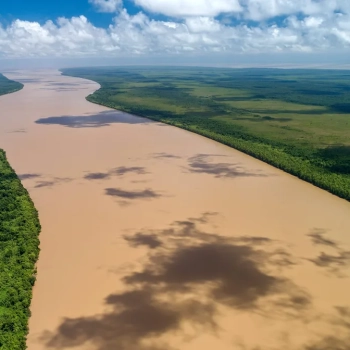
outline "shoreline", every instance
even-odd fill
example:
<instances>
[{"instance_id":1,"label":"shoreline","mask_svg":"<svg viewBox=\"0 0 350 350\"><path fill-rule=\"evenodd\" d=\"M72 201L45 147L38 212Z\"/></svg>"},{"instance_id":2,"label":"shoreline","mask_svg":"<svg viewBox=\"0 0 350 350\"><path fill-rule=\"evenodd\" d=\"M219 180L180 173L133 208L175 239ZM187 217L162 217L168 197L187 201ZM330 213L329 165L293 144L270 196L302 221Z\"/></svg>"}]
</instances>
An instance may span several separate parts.
<instances>
[{"instance_id":1,"label":"shoreline","mask_svg":"<svg viewBox=\"0 0 350 350\"><path fill-rule=\"evenodd\" d=\"M178 120L172 121L171 117L167 118L154 116L149 112L143 114L139 112L140 107L125 107L121 104L115 106L111 103L100 101L105 90L100 84L100 88L85 98L90 102L103 106L160 122L180 128L200 135L228 146L264 162L274 167L292 175L303 181L307 182L340 198L350 201L350 193L349 180L342 175L328 170L322 169L306 159L290 154L282 149L267 142L260 141L248 133L237 131L238 135L223 134L216 131L214 126L203 127L200 123L193 122L190 126L185 119L183 122ZM67 73L62 68L61 72L63 76L69 76L80 77L82 76ZM92 80L99 84L98 80Z\"/></svg>"},{"instance_id":2,"label":"shoreline","mask_svg":"<svg viewBox=\"0 0 350 350\"><path fill-rule=\"evenodd\" d=\"M55 71L41 73L23 72L12 76L32 80L20 94L0 98L0 104L10 112L1 115L2 143L17 174L21 175L39 213L42 229L40 237L41 249L29 323L28 350L61 350L73 347L78 350L124 349L143 350L170 348L185 350L210 349L230 350L286 347L282 335L287 333L291 350L315 347L326 337L337 337L339 344L347 344L346 315L337 311L336 307L350 308L348 300L349 280L340 275L350 275L346 252L350 250L350 229L349 203L336 197L250 156L217 142L181 129L123 113L88 102L84 98L98 85L85 79L62 76ZM335 258L323 266L317 264L323 253ZM326 247L316 242L334 242Z\"/></svg>"},{"instance_id":3,"label":"shoreline","mask_svg":"<svg viewBox=\"0 0 350 350\"><path fill-rule=\"evenodd\" d=\"M1 314L0 344L6 349L25 349L26 339L28 332L28 324L30 317L30 308L36 277L36 269L40 248L39 240L41 228L37 211L30 196L6 158L6 153L0 149L0 194L0 209L4 210L1 214L1 242L0 263L1 267L0 278L2 287L0 304Z\"/></svg>"},{"instance_id":4,"label":"shoreline","mask_svg":"<svg viewBox=\"0 0 350 350\"><path fill-rule=\"evenodd\" d=\"M329 189L326 185L324 186L315 182L311 181L301 175L296 171L292 170L288 171L285 167L280 167L272 161L267 160L263 157L259 156L259 154L252 152L247 148L239 146L239 142L243 140L237 139L237 144L230 142L226 142L222 139L226 136L221 135L213 136L210 135L210 131L203 131L199 130L194 127L193 128L187 127L179 123L169 121L161 119L153 118L150 116L141 115L127 109L118 108L118 109L112 107L111 105L98 102L89 97L93 95L92 93L91 95L87 96L86 100L92 103L136 116L158 122L185 130L190 132L204 137L210 140L212 140L236 150L274 167L275 168L284 172L319 189L323 190L336 197L350 202L350 196L343 196ZM99 91L100 89L95 91Z\"/></svg>"}]
</instances>

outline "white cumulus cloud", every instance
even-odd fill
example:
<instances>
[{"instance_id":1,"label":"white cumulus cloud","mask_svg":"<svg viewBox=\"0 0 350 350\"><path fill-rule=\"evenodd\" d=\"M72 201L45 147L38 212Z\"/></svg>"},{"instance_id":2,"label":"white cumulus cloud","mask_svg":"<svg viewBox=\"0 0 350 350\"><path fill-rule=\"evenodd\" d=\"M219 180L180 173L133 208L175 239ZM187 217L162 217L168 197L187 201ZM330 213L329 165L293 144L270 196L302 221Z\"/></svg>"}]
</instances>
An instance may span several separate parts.
<instances>
[{"instance_id":1,"label":"white cumulus cloud","mask_svg":"<svg viewBox=\"0 0 350 350\"><path fill-rule=\"evenodd\" d=\"M239 0L244 8L244 17L254 20L259 21L279 16L295 14L313 15L320 14L331 14L335 11L348 8L348 0Z\"/></svg>"},{"instance_id":2,"label":"white cumulus cloud","mask_svg":"<svg viewBox=\"0 0 350 350\"><path fill-rule=\"evenodd\" d=\"M183 4L182 10L186 17L164 20L156 20L142 11L135 15L130 15L125 8L120 7L111 24L106 28L95 27L86 17L61 18L41 24L18 19L6 26L0 26L0 57L101 57L173 55L204 55L212 53L232 54L243 53L255 53L330 52L341 51L350 54L350 7L346 1L338 0L246 0L226 0L216 1L194 0L181 3L180 0L168 0L168 9L175 9L171 4ZM214 15L220 11L238 11L226 16L224 22ZM165 2L161 0L134 0L155 5ZM244 19L271 18L271 21L250 22ZM299 6L304 5L302 16L300 11L294 11L295 3ZM275 21L273 17L285 14L284 18ZM200 9L195 13L196 7L192 4L197 4ZM119 1L114 1L115 6L120 6ZM267 6L262 9L263 2ZM238 5L242 7L241 14ZM234 14L235 21L231 21Z\"/></svg>"},{"instance_id":3,"label":"white cumulus cloud","mask_svg":"<svg viewBox=\"0 0 350 350\"><path fill-rule=\"evenodd\" d=\"M229 14L238 15L243 18L259 21L264 20L278 16L297 14L311 15L320 14L331 14L335 11L345 12L349 12L350 8L350 0L133 0L135 4L150 12L157 13L172 17L178 17L201 16L214 17L220 14Z\"/></svg>"},{"instance_id":4,"label":"white cumulus cloud","mask_svg":"<svg viewBox=\"0 0 350 350\"><path fill-rule=\"evenodd\" d=\"M99 12L104 12L111 13L115 12L120 8L122 4L122 0L89 0L89 3L93 4Z\"/></svg>"},{"instance_id":5,"label":"white cumulus cloud","mask_svg":"<svg viewBox=\"0 0 350 350\"><path fill-rule=\"evenodd\" d=\"M134 0L135 4L149 11L175 17L190 16L216 16L222 13L236 13L242 10L238 0Z\"/></svg>"}]
</instances>

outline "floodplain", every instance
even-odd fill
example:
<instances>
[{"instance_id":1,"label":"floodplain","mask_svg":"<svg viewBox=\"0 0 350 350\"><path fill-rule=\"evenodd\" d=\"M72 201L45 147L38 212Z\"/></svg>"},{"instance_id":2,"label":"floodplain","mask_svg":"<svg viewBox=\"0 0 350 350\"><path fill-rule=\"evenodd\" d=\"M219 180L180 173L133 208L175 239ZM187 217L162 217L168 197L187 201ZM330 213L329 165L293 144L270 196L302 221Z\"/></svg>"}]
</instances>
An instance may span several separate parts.
<instances>
[{"instance_id":1,"label":"floodplain","mask_svg":"<svg viewBox=\"0 0 350 350\"><path fill-rule=\"evenodd\" d=\"M64 69L62 73L96 81L101 85L101 89L88 97L89 101L146 117L183 128L213 139L242 151L350 201L350 75L349 71L334 70L278 69L237 69L194 67L169 67L165 68L141 67L86 68Z\"/></svg>"},{"instance_id":2,"label":"floodplain","mask_svg":"<svg viewBox=\"0 0 350 350\"><path fill-rule=\"evenodd\" d=\"M85 98L99 88L97 83L79 78L63 76L57 71L19 71L6 74L9 78L24 83L22 91L0 97L0 147L6 150L8 159L30 194L38 211L42 229L40 236L40 254L37 266L37 279L34 289L27 345L29 350L168 350L172 349L265 350L343 350L348 348L350 324L350 227L349 202L225 145L184 130L88 102Z\"/></svg>"}]
</instances>

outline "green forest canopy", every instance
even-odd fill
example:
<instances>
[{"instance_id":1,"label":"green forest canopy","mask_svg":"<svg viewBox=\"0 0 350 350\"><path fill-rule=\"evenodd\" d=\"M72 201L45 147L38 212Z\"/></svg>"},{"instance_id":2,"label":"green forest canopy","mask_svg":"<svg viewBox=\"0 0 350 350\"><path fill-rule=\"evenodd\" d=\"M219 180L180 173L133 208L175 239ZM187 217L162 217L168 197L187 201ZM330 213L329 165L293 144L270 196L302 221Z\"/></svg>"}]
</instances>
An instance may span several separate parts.
<instances>
[{"instance_id":1,"label":"green forest canopy","mask_svg":"<svg viewBox=\"0 0 350 350\"><path fill-rule=\"evenodd\" d=\"M62 69L63 74L93 80L101 84L101 89L87 97L89 101L180 127L213 139L235 148L284 170L343 198L350 200L350 71L330 70L277 69L238 69L191 67L126 67L120 68L112 67Z\"/></svg>"},{"instance_id":2,"label":"green forest canopy","mask_svg":"<svg viewBox=\"0 0 350 350\"><path fill-rule=\"evenodd\" d=\"M32 290L35 280L35 265L39 252L39 238L40 226L37 212L27 192L6 159L4 151L0 150L0 283L1 287L0 292L0 349L7 350L21 350L26 348L26 340L28 319L30 315L29 309L32 295Z\"/></svg>"},{"instance_id":3,"label":"green forest canopy","mask_svg":"<svg viewBox=\"0 0 350 350\"><path fill-rule=\"evenodd\" d=\"M10 80L1 74L0 75L0 95L2 95L13 92L17 91L23 88L23 84L20 83L15 81Z\"/></svg>"},{"instance_id":4,"label":"green forest canopy","mask_svg":"<svg viewBox=\"0 0 350 350\"><path fill-rule=\"evenodd\" d=\"M32 296L32 290L35 280L35 265L39 252L39 239L40 225L37 212L27 192L6 159L5 152L0 149L0 287L0 350L26 350L26 338L28 331L28 321L30 314L29 308ZM23 88L22 84L9 80L0 74L0 94L10 93Z\"/></svg>"}]
</instances>

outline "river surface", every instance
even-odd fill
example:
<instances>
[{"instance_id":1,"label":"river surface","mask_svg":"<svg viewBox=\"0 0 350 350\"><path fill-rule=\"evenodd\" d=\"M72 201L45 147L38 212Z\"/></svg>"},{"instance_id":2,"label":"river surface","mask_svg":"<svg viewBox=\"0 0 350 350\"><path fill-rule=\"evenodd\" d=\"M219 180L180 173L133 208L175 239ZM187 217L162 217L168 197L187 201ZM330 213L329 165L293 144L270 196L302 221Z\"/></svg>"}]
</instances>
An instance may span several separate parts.
<instances>
[{"instance_id":1,"label":"river surface","mask_svg":"<svg viewBox=\"0 0 350 350\"><path fill-rule=\"evenodd\" d=\"M29 192L39 212L42 229L37 281L32 302L28 350L70 349L85 350L350 350L350 203L228 147L186 131L88 103L84 98L99 87L96 83L82 79L62 76L58 71L13 71L5 73L6 77L25 83L24 90L0 97L0 147L6 151L9 160Z\"/></svg>"}]
</instances>

